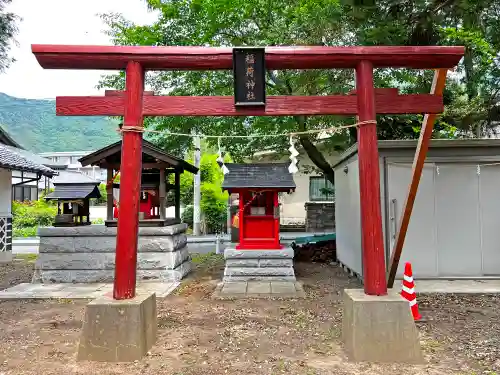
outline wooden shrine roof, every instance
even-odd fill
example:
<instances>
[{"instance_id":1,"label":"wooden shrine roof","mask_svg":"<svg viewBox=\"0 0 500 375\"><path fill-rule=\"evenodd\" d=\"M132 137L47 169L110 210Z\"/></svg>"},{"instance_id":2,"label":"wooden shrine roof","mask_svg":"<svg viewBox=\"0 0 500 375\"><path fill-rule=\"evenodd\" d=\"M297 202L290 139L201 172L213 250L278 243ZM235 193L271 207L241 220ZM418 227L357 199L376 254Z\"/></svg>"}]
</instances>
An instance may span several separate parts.
<instances>
[{"instance_id":1,"label":"wooden shrine roof","mask_svg":"<svg viewBox=\"0 0 500 375\"><path fill-rule=\"evenodd\" d=\"M296 186L292 175L288 170L289 163L271 163L241 164L231 163L226 165L229 171L229 173L224 176L224 180L222 186L223 189L254 188L296 189Z\"/></svg>"},{"instance_id":2,"label":"wooden shrine roof","mask_svg":"<svg viewBox=\"0 0 500 375\"><path fill-rule=\"evenodd\" d=\"M127 62L132 60L140 63L147 70L208 70L231 69L233 65L233 48L223 47L169 46L165 47L145 46L109 46L75 45L45 45L33 44L32 50L41 66L47 69L88 69L121 70L125 69ZM452 68L456 66L464 54L466 48L459 46L361 46L339 47L309 46L275 46L265 48L266 69L312 69L355 68L361 60L371 61L376 68L402 68L425 69Z\"/></svg>"},{"instance_id":3,"label":"wooden shrine roof","mask_svg":"<svg viewBox=\"0 0 500 375\"><path fill-rule=\"evenodd\" d=\"M100 198L101 196L100 192L96 184L84 184L81 183L77 184L63 184L55 185L54 191L48 194L45 198L47 200L72 200L92 198Z\"/></svg>"},{"instance_id":4,"label":"wooden shrine roof","mask_svg":"<svg viewBox=\"0 0 500 375\"><path fill-rule=\"evenodd\" d=\"M167 166L180 172L187 171L195 174L199 169L189 163L158 148L151 143L143 139L142 154L142 158L143 164L156 165L158 169ZM83 166L92 165L97 165L102 168L106 168L113 165L116 166L121 163L121 154L122 142L121 140L112 144L83 157L78 160Z\"/></svg>"}]
</instances>

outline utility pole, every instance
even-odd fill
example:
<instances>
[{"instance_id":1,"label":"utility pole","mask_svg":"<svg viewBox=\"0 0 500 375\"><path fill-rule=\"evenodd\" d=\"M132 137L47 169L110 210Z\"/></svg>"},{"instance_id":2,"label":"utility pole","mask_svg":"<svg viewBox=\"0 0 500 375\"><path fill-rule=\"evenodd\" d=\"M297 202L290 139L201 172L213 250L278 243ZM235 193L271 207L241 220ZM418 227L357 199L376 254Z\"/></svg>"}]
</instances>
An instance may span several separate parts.
<instances>
[{"instance_id":1,"label":"utility pole","mask_svg":"<svg viewBox=\"0 0 500 375\"><path fill-rule=\"evenodd\" d=\"M194 178L194 196L193 219L193 234L198 237L201 233L200 227L201 221L201 212L200 208L201 194L201 175L199 169ZM194 144L194 164L196 168L200 169L201 147L201 142L199 136L195 135L193 138Z\"/></svg>"}]
</instances>

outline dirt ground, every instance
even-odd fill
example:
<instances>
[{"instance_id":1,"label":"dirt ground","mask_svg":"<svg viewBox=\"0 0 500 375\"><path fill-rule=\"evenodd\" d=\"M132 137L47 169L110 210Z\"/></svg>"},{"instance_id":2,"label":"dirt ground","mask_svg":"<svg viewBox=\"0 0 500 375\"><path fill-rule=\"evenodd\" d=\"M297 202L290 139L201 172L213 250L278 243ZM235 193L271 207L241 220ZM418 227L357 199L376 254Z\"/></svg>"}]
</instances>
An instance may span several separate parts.
<instances>
[{"instance_id":1,"label":"dirt ground","mask_svg":"<svg viewBox=\"0 0 500 375\"><path fill-rule=\"evenodd\" d=\"M158 301L158 341L149 354L141 361L128 364L106 364L75 361L75 356L82 316L86 301L0 301L0 375L37 374L169 374L173 375L206 374L304 374L368 374L373 375L406 374L492 374L500 369L500 316L498 296L419 296L421 311L428 321L418 324L427 363L420 366L364 364L351 363L345 358L341 345L341 293L344 287L360 287L357 281L349 278L336 266L313 264L298 264L296 270L308 297L301 300L252 300L218 301L209 298L221 274L224 265L220 258L213 256L196 256L197 269L170 297ZM0 289L30 280L33 266L33 261L19 260L12 265L0 265Z\"/></svg>"}]
</instances>

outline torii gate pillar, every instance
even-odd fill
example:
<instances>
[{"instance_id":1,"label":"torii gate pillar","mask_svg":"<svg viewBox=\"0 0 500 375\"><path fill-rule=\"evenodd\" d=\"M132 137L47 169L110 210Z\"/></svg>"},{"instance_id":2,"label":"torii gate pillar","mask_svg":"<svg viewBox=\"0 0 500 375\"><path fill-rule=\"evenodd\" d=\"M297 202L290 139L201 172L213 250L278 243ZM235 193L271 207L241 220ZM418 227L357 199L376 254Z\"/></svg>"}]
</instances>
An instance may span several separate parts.
<instances>
[{"instance_id":1,"label":"torii gate pillar","mask_svg":"<svg viewBox=\"0 0 500 375\"><path fill-rule=\"evenodd\" d=\"M131 298L135 297L139 215L139 206L141 182L142 158L142 138L143 116L144 71L140 63L131 61L127 63L124 117L122 130L123 140L121 154L120 187L120 207L118 215L117 240L115 258L115 273L113 293L113 298L118 300Z\"/></svg>"},{"instance_id":2,"label":"torii gate pillar","mask_svg":"<svg viewBox=\"0 0 500 375\"><path fill-rule=\"evenodd\" d=\"M387 295L385 259L382 226L380 191L380 182L379 159L377 137L375 100L375 91L373 81L373 64L368 61L361 61L356 68L356 86L359 121L365 123L358 128L358 153L361 215L362 237L363 274L366 295Z\"/></svg>"}]
</instances>

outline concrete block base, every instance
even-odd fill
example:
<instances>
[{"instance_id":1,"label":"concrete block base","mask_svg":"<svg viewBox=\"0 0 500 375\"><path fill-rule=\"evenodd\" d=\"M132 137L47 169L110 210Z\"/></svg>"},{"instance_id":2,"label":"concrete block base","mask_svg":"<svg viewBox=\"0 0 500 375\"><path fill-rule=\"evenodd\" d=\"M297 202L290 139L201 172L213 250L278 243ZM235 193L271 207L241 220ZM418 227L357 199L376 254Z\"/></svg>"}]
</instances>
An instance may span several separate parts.
<instances>
[{"instance_id":1,"label":"concrete block base","mask_svg":"<svg viewBox=\"0 0 500 375\"><path fill-rule=\"evenodd\" d=\"M86 307L85 316L78 349L77 360L86 360L108 362L132 362L140 359L149 351L156 341L157 329L156 298L155 293L138 292L135 298L127 300L114 300L111 295L101 297L89 303Z\"/></svg>"},{"instance_id":2,"label":"concrete block base","mask_svg":"<svg viewBox=\"0 0 500 375\"><path fill-rule=\"evenodd\" d=\"M419 335L408 304L396 291L389 290L388 296L371 296L365 295L363 289L345 289L344 294L344 302L342 336L348 357L355 361L363 361L393 363L423 363L423 357L420 346Z\"/></svg>"},{"instance_id":3,"label":"concrete block base","mask_svg":"<svg viewBox=\"0 0 500 375\"><path fill-rule=\"evenodd\" d=\"M112 282L114 278L116 238L117 228L100 225L91 225L83 227L46 227L39 228L40 245L36 271L32 282L53 283L103 283ZM191 260L187 246L186 223L162 227L139 227L137 270L137 277L139 281L179 281L191 271Z\"/></svg>"},{"instance_id":4,"label":"concrete block base","mask_svg":"<svg viewBox=\"0 0 500 375\"><path fill-rule=\"evenodd\" d=\"M240 250L233 248L226 248L224 254L226 261L223 282L242 281L296 281L293 265L294 250L288 246L278 250Z\"/></svg>"}]
</instances>

